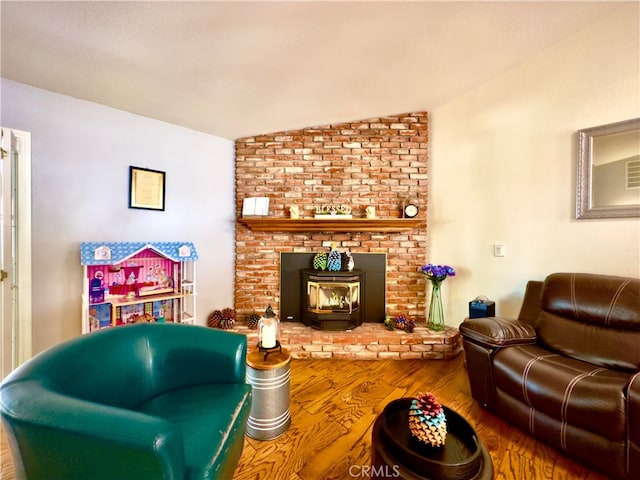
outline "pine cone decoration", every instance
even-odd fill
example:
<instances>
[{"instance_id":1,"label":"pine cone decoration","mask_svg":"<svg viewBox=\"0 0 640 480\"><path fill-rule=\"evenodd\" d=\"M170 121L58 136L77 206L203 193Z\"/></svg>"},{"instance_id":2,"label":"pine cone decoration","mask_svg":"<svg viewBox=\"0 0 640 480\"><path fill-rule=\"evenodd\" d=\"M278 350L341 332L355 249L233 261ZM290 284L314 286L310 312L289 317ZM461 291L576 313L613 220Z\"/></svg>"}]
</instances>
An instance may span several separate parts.
<instances>
[{"instance_id":1,"label":"pine cone decoration","mask_svg":"<svg viewBox=\"0 0 640 480\"><path fill-rule=\"evenodd\" d=\"M215 310L209 314L207 321L208 326L212 328L217 328L220 326L220 322L222 319L222 311L220 310Z\"/></svg>"},{"instance_id":2,"label":"pine cone decoration","mask_svg":"<svg viewBox=\"0 0 640 480\"><path fill-rule=\"evenodd\" d=\"M319 252L314 256L313 261L313 268L317 270L326 270L327 266L327 253L325 252Z\"/></svg>"},{"instance_id":3,"label":"pine cone decoration","mask_svg":"<svg viewBox=\"0 0 640 480\"><path fill-rule=\"evenodd\" d=\"M355 263L352 255L348 252L345 252L341 254L341 270L344 271L351 271L354 269Z\"/></svg>"},{"instance_id":4,"label":"pine cone decoration","mask_svg":"<svg viewBox=\"0 0 640 480\"><path fill-rule=\"evenodd\" d=\"M446 420L443 408L436 398L432 393L419 393L417 397L413 399L409 408L409 428L413 436L422 442L433 447L439 447L444 446L446 440L447 430Z\"/></svg>"},{"instance_id":5,"label":"pine cone decoration","mask_svg":"<svg viewBox=\"0 0 640 480\"><path fill-rule=\"evenodd\" d=\"M332 271L340 271L342 264L342 257L340 253L336 249L332 248L328 255L327 260L327 270Z\"/></svg>"},{"instance_id":6,"label":"pine cone decoration","mask_svg":"<svg viewBox=\"0 0 640 480\"><path fill-rule=\"evenodd\" d=\"M226 319L224 317L220 322L219 328L224 329L224 330L231 329L233 328L235 323L235 319L231 318Z\"/></svg>"},{"instance_id":7,"label":"pine cone decoration","mask_svg":"<svg viewBox=\"0 0 640 480\"><path fill-rule=\"evenodd\" d=\"M404 314L400 314L395 318L394 322L395 328L406 331L406 332L410 333L414 331L416 323L414 319L410 318Z\"/></svg>"},{"instance_id":8,"label":"pine cone decoration","mask_svg":"<svg viewBox=\"0 0 640 480\"><path fill-rule=\"evenodd\" d=\"M247 324L250 329L257 329L261 317L258 314L254 313L250 315L249 316L247 320Z\"/></svg>"},{"instance_id":9,"label":"pine cone decoration","mask_svg":"<svg viewBox=\"0 0 640 480\"><path fill-rule=\"evenodd\" d=\"M221 317L219 326L223 329L230 329L234 327L235 321L235 313L233 309L227 307L223 309L221 313Z\"/></svg>"},{"instance_id":10,"label":"pine cone decoration","mask_svg":"<svg viewBox=\"0 0 640 480\"><path fill-rule=\"evenodd\" d=\"M399 329L400 330L405 330L408 320L406 315L404 314L399 314L395 319L395 328Z\"/></svg>"},{"instance_id":11,"label":"pine cone decoration","mask_svg":"<svg viewBox=\"0 0 640 480\"><path fill-rule=\"evenodd\" d=\"M407 333L411 333L414 331L416 324L415 320L411 318L408 318L405 324L405 330Z\"/></svg>"},{"instance_id":12,"label":"pine cone decoration","mask_svg":"<svg viewBox=\"0 0 640 480\"><path fill-rule=\"evenodd\" d=\"M222 318L226 320L235 320L235 311L231 308L227 307L222 310Z\"/></svg>"}]
</instances>

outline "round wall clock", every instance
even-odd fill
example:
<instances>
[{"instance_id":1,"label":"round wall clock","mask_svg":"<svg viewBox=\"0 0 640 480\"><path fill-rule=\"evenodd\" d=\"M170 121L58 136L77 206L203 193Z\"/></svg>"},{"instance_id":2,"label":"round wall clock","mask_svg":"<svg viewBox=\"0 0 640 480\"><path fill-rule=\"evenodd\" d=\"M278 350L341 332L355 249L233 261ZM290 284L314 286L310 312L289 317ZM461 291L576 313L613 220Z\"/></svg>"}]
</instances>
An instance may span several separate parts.
<instances>
[{"instance_id":1,"label":"round wall clock","mask_svg":"<svg viewBox=\"0 0 640 480\"><path fill-rule=\"evenodd\" d=\"M404 218L413 218L417 216L419 212L419 205L417 199L413 198L407 198L403 203L403 208L402 212Z\"/></svg>"}]
</instances>

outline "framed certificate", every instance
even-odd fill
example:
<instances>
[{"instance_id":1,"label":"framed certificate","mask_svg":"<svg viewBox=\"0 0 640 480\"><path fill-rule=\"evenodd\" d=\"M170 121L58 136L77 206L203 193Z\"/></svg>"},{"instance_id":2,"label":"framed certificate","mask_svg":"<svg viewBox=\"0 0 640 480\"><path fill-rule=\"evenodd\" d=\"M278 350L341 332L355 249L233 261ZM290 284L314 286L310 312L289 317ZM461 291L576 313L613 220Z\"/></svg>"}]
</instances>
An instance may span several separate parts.
<instances>
[{"instance_id":1,"label":"framed certificate","mask_svg":"<svg viewBox=\"0 0 640 480\"><path fill-rule=\"evenodd\" d=\"M129 208L132 208L165 211L165 172L138 167L130 166L129 173Z\"/></svg>"}]
</instances>

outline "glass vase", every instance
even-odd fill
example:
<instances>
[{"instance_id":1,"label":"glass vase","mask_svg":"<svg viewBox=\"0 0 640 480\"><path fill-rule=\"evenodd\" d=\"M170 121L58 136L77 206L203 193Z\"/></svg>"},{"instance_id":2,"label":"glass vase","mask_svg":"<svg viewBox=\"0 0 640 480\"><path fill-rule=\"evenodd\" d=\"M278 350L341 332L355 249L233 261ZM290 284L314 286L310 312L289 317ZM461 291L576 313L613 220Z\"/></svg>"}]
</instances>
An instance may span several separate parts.
<instances>
[{"instance_id":1,"label":"glass vase","mask_svg":"<svg viewBox=\"0 0 640 480\"><path fill-rule=\"evenodd\" d=\"M432 291L429 310L429 316L427 325L430 330L441 331L445 329L444 316L441 295L441 282L432 282Z\"/></svg>"}]
</instances>

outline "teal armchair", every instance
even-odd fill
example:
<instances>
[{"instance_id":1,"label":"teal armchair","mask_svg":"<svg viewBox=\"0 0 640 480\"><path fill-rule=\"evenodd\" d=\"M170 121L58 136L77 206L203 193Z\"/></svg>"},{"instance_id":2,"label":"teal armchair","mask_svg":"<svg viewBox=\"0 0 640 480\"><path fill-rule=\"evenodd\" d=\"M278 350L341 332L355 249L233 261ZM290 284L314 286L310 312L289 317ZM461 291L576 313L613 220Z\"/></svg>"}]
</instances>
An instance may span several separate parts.
<instances>
[{"instance_id":1,"label":"teal armchair","mask_svg":"<svg viewBox=\"0 0 640 480\"><path fill-rule=\"evenodd\" d=\"M115 327L78 337L43 352L13 371L0 385L0 411L14 460L17 480L199 480L230 479L242 452L247 421L251 404L251 386L246 383L246 336L194 325L145 323Z\"/></svg>"}]
</instances>

